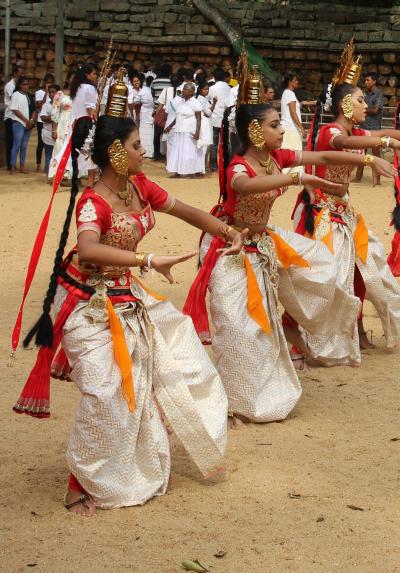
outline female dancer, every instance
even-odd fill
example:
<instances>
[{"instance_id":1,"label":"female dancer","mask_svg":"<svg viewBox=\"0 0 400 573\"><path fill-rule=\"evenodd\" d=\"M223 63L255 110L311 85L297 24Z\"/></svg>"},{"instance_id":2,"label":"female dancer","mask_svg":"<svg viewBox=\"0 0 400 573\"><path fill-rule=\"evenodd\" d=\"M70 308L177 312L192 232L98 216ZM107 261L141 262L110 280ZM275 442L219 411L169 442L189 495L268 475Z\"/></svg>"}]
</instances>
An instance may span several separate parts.
<instances>
[{"instance_id":1,"label":"female dancer","mask_svg":"<svg viewBox=\"0 0 400 573\"><path fill-rule=\"evenodd\" d=\"M68 447L67 458L71 473L65 503L66 508L82 515L93 515L95 508L111 508L141 504L166 491L170 472L170 454L168 438L159 409L204 476L208 476L221 468L226 439L227 401L220 379L194 331L192 322L163 298L147 290L131 272L130 267L152 267L172 282L171 267L194 255L172 256L138 253L139 241L154 228L154 211L167 212L213 235L227 237L233 244L220 252L222 257L240 252L246 232L237 232L212 216L182 203L147 178L141 171L145 152L140 141L138 129L131 118L104 116L99 118L95 132L93 158L101 170L101 177L94 187L85 189L76 207L78 246L61 262L77 192L76 151L84 141L73 140L74 177L70 203L41 319L27 336L26 343L36 334L36 342L42 346L36 365L14 409L18 412L44 417L49 416L49 402L38 395L35 384L49 372L50 364L60 340L69 366L69 375L82 393ZM56 320L53 333L48 313L55 294ZM122 97L108 104L115 115Z\"/></svg>"},{"instance_id":2,"label":"female dancer","mask_svg":"<svg viewBox=\"0 0 400 573\"><path fill-rule=\"evenodd\" d=\"M269 104L260 104L264 97L255 98L254 76L251 80L243 83L251 88L250 97L237 109L236 120L237 131L242 145L242 151L230 161L226 171L226 189L220 209L221 219L239 229L249 228L250 232L245 241L245 253L229 259L218 258L217 249L224 241L205 236L202 242L203 264L184 306L184 312L192 316L196 329L204 341L211 341L204 298L207 285L210 292L210 308L214 326L212 341L217 367L227 392L231 411L253 422L264 422L284 419L294 407L301 394L301 386L291 360L278 311L278 300L302 326L306 324L309 331L316 332L324 318L328 319L327 332L352 332L359 308L359 302L354 296L336 286L332 255L322 242L309 240L269 224L269 218L274 201L292 184L298 184L299 180L313 187L323 187L328 190L336 189L337 185L314 176L296 173L281 174L283 168L312 163L318 165L334 165L348 162L353 165L362 165L362 156L330 152L312 153L280 149L284 133L277 111ZM374 165L378 172L393 176L394 170L388 162L381 160ZM299 337L295 328L288 328L288 337L294 343ZM243 96L239 92L239 102L243 102Z\"/></svg>"},{"instance_id":3,"label":"female dancer","mask_svg":"<svg viewBox=\"0 0 400 573\"><path fill-rule=\"evenodd\" d=\"M349 293L358 297L362 303L366 299L372 302L381 320L388 348L393 348L400 338L400 288L385 260L384 247L376 236L367 230L362 216L349 205L349 183L354 164L316 167L316 175L341 184L339 188L327 193L321 190L313 190L313 200L309 200L306 192L302 194L294 213L296 232L316 237L331 235L331 246L337 268L337 284ZM331 95L331 110L336 120L318 130L321 104L319 104L314 123L311 146L318 151L334 150L346 150L347 154L364 158L364 162L375 166L380 162L378 157L363 154L365 149L381 146L392 147L398 154L400 131L387 129L369 132L353 127L365 119L367 106L360 88L349 83L336 84ZM356 366L361 362L360 348L369 348L374 346L367 340L361 312L355 332L347 334L325 334L318 332L307 336L308 354L326 365L346 364ZM323 225L318 228L319 221Z\"/></svg>"}]
</instances>

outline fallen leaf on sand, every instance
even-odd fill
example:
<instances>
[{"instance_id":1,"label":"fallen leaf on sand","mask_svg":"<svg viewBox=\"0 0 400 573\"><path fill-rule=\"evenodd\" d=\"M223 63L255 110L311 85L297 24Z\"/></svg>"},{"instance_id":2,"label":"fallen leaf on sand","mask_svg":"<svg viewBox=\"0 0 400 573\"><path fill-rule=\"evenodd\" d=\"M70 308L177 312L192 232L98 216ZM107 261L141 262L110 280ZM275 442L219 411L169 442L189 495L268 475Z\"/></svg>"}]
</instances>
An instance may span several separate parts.
<instances>
[{"instance_id":1,"label":"fallen leaf on sand","mask_svg":"<svg viewBox=\"0 0 400 573\"><path fill-rule=\"evenodd\" d=\"M297 499L301 498L301 494L293 492L289 492L288 495L289 498L292 499Z\"/></svg>"},{"instance_id":2,"label":"fallen leaf on sand","mask_svg":"<svg viewBox=\"0 0 400 573\"><path fill-rule=\"evenodd\" d=\"M317 523L322 522L324 521L324 517L323 516L319 516L316 520Z\"/></svg>"},{"instance_id":3,"label":"fallen leaf on sand","mask_svg":"<svg viewBox=\"0 0 400 573\"><path fill-rule=\"evenodd\" d=\"M227 553L227 551L222 550L218 550L215 554L214 552L214 557L219 558L223 558Z\"/></svg>"},{"instance_id":4,"label":"fallen leaf on sand","mask_svg":"<svg viewBox=\"0 0 400 573\"><path fill-rule=\"evenodd\" d=\"M362 508L358 506L350 504L347 504L347 507L353 510L358 511L365 511L364 508Z\"/></svg>"},{"instance_id":5,"label":"fallen leaf on sand","mask_svg":"<svg viewBox=\"0 0 400 573\"><path fill-rule=\"evenodd\" d=\"M400 441L400 437L393 437L395 438L392 438L389 440L393 442Z\"/></svg>"},{"instance_id":6,"label":"fallen leaf on sand","mask_svg":"<svg viewBox=\"0 0 400 573\"><path fill-rule=\"evenodd\" d=\"M197 560L194 561L190 560L183 560L182 562L182 566L185 570L190 571L197 573L208 573L209 569L203 565Z\"/></svg>"}]
</instances>

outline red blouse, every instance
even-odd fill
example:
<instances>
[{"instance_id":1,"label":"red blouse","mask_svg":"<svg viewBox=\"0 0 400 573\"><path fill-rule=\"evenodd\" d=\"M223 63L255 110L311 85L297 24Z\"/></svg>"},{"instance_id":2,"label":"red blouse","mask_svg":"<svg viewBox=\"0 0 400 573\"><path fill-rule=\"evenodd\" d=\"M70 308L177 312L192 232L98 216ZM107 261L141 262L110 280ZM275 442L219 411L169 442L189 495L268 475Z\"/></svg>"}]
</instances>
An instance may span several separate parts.
<instances>
[{"instance_id":1,"label":"red blouse","mask_svg":"<svg viewBox=\"0 0 400 573\"><path fill-rule=\"evenodd\" d=\"M88 230L96 232L99 236L101 244L135 252L140 241L155 225L154 211L168 212L175 205L175 199L166 191L155 183L147 179L145 174L141 173L131 178L131 180L137 191L143 207L139 212L128 211L124 212L114 212L112 205L92 188L85 188L76 206L76 214L77 234ZM96 282L100 276L106 277L110 283L114 282L116 287L122 287L127 284L130 271L128 267L99 266L97 265L80 263L75 253L66 269L70 276L91 286L95 286Z\"/></svg>"},{"instance_id":2,"label":"red blouse","mask_svg":"<svg viewBox=\"0 0 400 573\"><path fill-rule=\"evenodd\" d=\"M324 165L315 167L315 174L330 181L346 184L349 183L351 174L355 167L354 165L331 165L329 166ZM334 144L335 138L344 134L339 124L335 123L331 123L321 127L317 138L316 151L324 151L337 150ZM353 136L361 136L370 135L369 132L360 128L353 128L352 133ZM344 149L343 151L359 154L364 154L364 150L360 149Z\"/></svg>"},{"instance_id":3,"label":"red blouse","mask_svg":"<svg viewBox=\"0 0 400 573\"><path fill-rule=\"evenodd\" d=\"M258 176L243 156L235 155L228 166L226 175L227 181L227 198L224 204L224 211L230 217L244 223L253 224L267 224L272 207L276 199L287 188L280 190L272 190L256 193L249 196L236 192L232 187L233 182L239 174L244 173L250 177L254 177ZM271 153L275 166L274 172L279 173L285 168L292 167L301 163L301 153L286 149L275 150Z\"/></svg>"}]
</instances>

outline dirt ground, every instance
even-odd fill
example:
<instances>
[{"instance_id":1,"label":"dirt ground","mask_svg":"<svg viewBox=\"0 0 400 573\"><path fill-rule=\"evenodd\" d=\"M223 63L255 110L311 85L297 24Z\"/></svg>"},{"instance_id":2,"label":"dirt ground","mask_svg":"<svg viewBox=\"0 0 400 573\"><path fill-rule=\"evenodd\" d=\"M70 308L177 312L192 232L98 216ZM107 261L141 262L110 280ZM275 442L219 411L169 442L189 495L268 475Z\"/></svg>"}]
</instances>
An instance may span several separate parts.
<instances>
[{"instance_id":1,"label":"dirt ground","mask_svg":"<svg viewBox=\"0 0 400 573\"><path fill-rule=\"evenodd\" d=\"M4 170L0 172L0 304L2 309L0 434L1 446L0 485L0 572L17 573L33 570L42 573L101 573L105 572L174 573L181 571L181 559L200 559L214 573L314 573L383 573L400 571L399 478L399 352L389 353L383 348L382 329L371 306L366 306L366 327L373 329L377 350L365 352L361 368L312 369L301 377L305 394L293 414L283 423L249 425L238 431L230 430L227 456L228 470L224 479L210 485L201 480L180 448L173 443L173 467L168 494L141 507L99 512L95 519L76 518L64 510L62 503L68 473L63 452L79 395L71 383L52 381L52 419L43 421L13 414L11 409L35 359L35 350L19 350L14 368L7 368L11 330L17 311L33 240L51 192L42 174L8 176ZM388 251L392 235L388 222L393 201L390 181L373 190L369 172L363 184L353 185L352 203L363 212L369 227L381 237ZM23 332L32 324L39 311L70 193L62 188L55 201L45 248L26 307ZM162 165L148 163L145 168L149 176L184 201L208 210L217 199L217 177L200 180L168 180ZM198 240L198 231L167 215L159 214L157 226L146 241L146 249L160 253L181 253L194 249ZM148 285L169 297L180 309L195 273L196 262L190 261L174 271L178 283L171 286L154 275L146 279ZM272 221L290 229L290 215L296 194L293 188L275 204ZM34 141L30 146L29 164L33 165ZM226 552L224 558L214 556L219 551ZM72 226L71 245L76 234Z\"/></svg>"}]
</instances>

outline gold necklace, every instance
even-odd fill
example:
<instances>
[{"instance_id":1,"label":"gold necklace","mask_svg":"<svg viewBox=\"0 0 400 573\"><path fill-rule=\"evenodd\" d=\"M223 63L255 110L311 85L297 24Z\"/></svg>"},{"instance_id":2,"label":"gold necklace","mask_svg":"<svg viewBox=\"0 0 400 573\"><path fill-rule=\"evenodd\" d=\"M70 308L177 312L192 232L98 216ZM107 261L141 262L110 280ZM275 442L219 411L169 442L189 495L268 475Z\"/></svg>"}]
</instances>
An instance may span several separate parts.
<instances>
[{"instance_id":1,"label":"gold necklace","mask_svg":"<svg viewBox=\"0 0 400 573\"><path fill-rule=\"evenodd\" d=\"M259 164L263 167L265 168L267 174L269 175L273 173L274 167L274 163L272 158L270 154L268 154L266 160L259 160Z\"/></svg>"},{"instance_id":2,"label":"gold necklace","mask_svg":"<svg viewBox=\"0 0 400 573\"><path fill-rule=\"evenodd\" d=\"M113 193L117 195L120 199L124 200L125 204L127 207L131 205L134 194L133 191L129 185L129 182L127 182L127 187L123 190L116 191L109 186L103 181L102 180L103 185Z\"/></svg>"}]
</instances>

